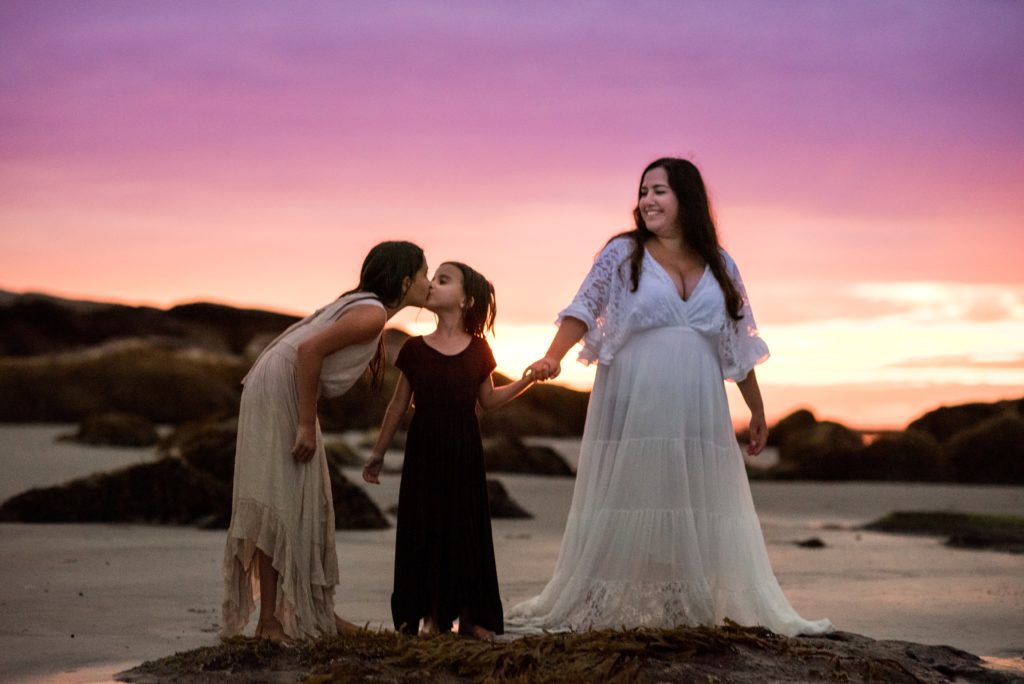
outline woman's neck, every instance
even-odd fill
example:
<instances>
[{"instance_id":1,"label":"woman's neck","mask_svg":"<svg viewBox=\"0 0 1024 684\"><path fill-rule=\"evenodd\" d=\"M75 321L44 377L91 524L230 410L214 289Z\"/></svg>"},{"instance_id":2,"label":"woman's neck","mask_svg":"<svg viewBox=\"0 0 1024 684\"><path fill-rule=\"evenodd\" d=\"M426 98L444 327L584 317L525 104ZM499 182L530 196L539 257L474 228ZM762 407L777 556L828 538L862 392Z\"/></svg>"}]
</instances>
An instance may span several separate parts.
<instances>
[{"instance_id":1,"label":"woman's neck","mask_svg":"<svg viewBox=\"0 0 1024 684\"><path fill-rule=\"evenodd\" d=\"M657 235L652 235L647 242L655 242L662 250L683 256L688 257L696 255L696 251L692 249L681 234L664 237Z\"/></svg>"}]
</instances>

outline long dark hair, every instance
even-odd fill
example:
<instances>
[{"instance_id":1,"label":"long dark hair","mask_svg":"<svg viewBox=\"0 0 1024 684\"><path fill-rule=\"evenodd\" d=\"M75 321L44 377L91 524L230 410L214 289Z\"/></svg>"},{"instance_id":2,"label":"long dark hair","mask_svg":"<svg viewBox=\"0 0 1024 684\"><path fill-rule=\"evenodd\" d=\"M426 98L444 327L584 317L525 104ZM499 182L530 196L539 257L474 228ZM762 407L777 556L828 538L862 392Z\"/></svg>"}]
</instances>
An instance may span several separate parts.
<instances>
[{"instance_id":1,"label":"long dark hair","mask_svg":"<svg viewBox=\"0 0 1024 684\"><path fill-rule=\"evenodd\" d=\"M466 333L482 338L487 330L493 333L496 314L496 301L495 290L491 282L478 272L464 263L458 262L445 262L445 264L453 266L459 269L463 277L463 291L471 303L463 312L464 329Z\"/></svg>"},{"instance_id":2,"label":"long dark hair","mask_svg":"<svg viewBox=\"0 0 1024 684\"><path fill-rule=\"evenodd\" d=\"M386 241L378 244L369 251L362 264L359 283L356 288L350 290L343 295L363 292L373 295L386 306L398 306L404 298L411 284L405 282L407 278L411 281L425 264L424 251L418 246L408 241ZM371 385L375 389L379 389L382 385L386 359L386 352L383 335L379 338L377 350L368 367Z\"/></svg>"},{"instance_id":3,"label":"long dark hair","mask_svg":"<svg viewBox=\"0 0 1024 684\"><path fill-rule=\"evenodd\" d=\"M654 168L663 168L666 172L670 188L677 198L683 238L687 246L694 250L708 264L724 295L727 311L734 320L741 319L742 300L732 280L727 273L704 182L698 168L688 160L666 157L651 162L643 171L640 183L642 187L644 176ZM635 292L638 287L644 252L644 244L655 235L646 227L639 205L640 192L638 188L638 202L633 212L635 228L617 235L612 238L627 237L633 240L634 246L629 260L630 266L631 290Z\"/></svg>"}]
</instances>

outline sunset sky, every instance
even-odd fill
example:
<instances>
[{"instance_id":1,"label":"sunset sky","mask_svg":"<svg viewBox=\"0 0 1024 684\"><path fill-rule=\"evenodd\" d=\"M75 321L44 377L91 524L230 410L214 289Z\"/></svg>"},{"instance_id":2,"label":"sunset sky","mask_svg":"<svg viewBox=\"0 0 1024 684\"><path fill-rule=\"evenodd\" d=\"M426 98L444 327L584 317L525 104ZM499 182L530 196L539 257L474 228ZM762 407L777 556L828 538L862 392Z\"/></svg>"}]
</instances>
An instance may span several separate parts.
<instances>
[{"instance_id":1,"label":"sunset sky","mask_svg":"<svg viewBox=\"0 0 1024 684\"><path fill-rule=\"evenodd\" d=\"M382 239L410 239L425 247L431 267L447 259L465 260L493 280L499 296L498 336L492 341L501 370L514 375L546 349L555 314L570 301L595 254L611 234L628 227L641 169L658 155L686 156L703 169L724 244L740 265L772 359L758 370L771 419L801 405L856 426L899 426L938 404L1024 396L1024 3L1000 0L669 2L48 2L4 0L0 16L0 289L163 306L200 299L302 314L354 285L365 250ZM561 382L588 388L593 372L568 359ZM430 313L405 312L395 322L411 332L430 329ZM745 416L733 387L735 417Z\"/></svg>"}]
</instances>

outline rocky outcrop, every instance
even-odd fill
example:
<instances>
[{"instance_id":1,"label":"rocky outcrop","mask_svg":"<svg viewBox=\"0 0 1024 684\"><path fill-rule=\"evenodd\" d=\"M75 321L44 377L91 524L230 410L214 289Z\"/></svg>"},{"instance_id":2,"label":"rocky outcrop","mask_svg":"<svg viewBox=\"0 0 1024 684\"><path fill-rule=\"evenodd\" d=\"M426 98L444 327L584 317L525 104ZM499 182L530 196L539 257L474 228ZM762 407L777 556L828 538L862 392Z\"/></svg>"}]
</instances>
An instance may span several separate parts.
<instances>
[{"instance_id":1,"label":"rocky outcrop","mask_svg":"<svg viewBox=\"0 0 1024 684\"><path fill-rule=\"evenodd\" d=\"M0 507L0 520L15 522L123 522L194 525L210 528L226 528L230 521L235 454L236 429L231 421L220 423L195 423L184 426L166 439L161 446L164 457L156 461L76 480L60 486L31 490L11 498ZM362 488L347 479L333 460L328 461L337 529L381 529L389 526L387 520Z\"/></svg>"},{"instance_id":2,"label":"rocky outcrop","mask_svg":"<svg viewBox=\"0 0 1024 684\"><path fill-rule=\"evenodd\" d=\"M787 436L780 449L780 464L778 469L782 473L805 479L836 480L850 479L855 469L854 461L860 456L864 448L861 436L843 425L829 421L822 421Z\"/></svg>"},{"instance_id":3,"label":"rocky outcrop","mask_svg":"<svg viewBox=\"0 0 1024 684\"><path fill-rule=\"evenodd\" d=\"M164 458L155 462L136 465L108 473L89 476L59 486L33 489L8 499L0 507L0 520L7 522L57 523L103 522L142 523L210 526L225 526L230 515L231 499L231 486L180 459Z\"/></svg>"},{"instance_id":4,"label":"rocky outcrop","mask_svg":"<svg viewBox=\"0 0 1024 684\"><path fill-rule=\"evenodd\" d=\"M959 482L995 484L1024 484L1024 416L1007 411L958 432L950 439L948 447L951 467L954 479Z\"/></svg>"},{"instance_id":5,"label":"rocky outcrop","mask_svg":"<svg viewBox=\"0 0 1024 684\"><path fill-rule=\"evenodd\" d=\"M949 465L945 450L930 434L913 430L882 434L867 446L852 465L851 478L863 480L912 481L944 481L949 479L950 473Z\"/></svg>"},{"instance_id":6,"label":"rocky outcrop","mask_svg":"<svg viewBox=\"0 0 1024 684\"><path fill-rule=\"evenodd\" d=\"M520 440L511 436L500 436L484 440L484 455L485 467L488 472L504 472L553 476L573 477L574 473L566 461L551 448L540 446L527 446Z\"/></svg>"},{"instance_id":7,"label":"rocky outcrop","mask_svg":"<svg viewBox=\"0 0 1024 684\"><path fill-rule=\"evenodd\" d=\"M144 417L134 414L112 412L88 416L80 423L76 433L67 439L85 444L133 447L145 447L155 445L159 439L155 425Z\"/></svg>"},{"instance_id":8,"label":"rocky outcrop","mask_svg":"<svg viewBox=\"0 0 1024 684\"><path fill-rule=\"evenodd\" d=\"M770 428L767 442L767 446L780 447L788 436L809 428L818 423L817 419L812 412L806 409L798 409L780 420Z\"/></svg>"},{"instance_id":9,"label":"rocky outcrop","mask_svg":"<svg viewBox=\"0 0 1024 684\"><path fill-rule=\"evenodd\" d=\"M511 498L503 484L499 481L494 479L487 479L486 484L491 518L508 519L532 519L533 515L521 507L516 501Z\"/></svg>"},{"instance_id":10,"label":"rocky outcrop","mask_svg":"<svg viewBox=\"0 0 1024 684\"><path fill-rule=\"evenodd\" d=\"M908 425L908 429L921 431L932 435L938 442L943 443L952 438L955 434L1003 413L1011 413L1019 416L1024 414L1024 399L987 403L970 403L952 406L944 406L926 413Z\"/></svg>"}]
</instances>

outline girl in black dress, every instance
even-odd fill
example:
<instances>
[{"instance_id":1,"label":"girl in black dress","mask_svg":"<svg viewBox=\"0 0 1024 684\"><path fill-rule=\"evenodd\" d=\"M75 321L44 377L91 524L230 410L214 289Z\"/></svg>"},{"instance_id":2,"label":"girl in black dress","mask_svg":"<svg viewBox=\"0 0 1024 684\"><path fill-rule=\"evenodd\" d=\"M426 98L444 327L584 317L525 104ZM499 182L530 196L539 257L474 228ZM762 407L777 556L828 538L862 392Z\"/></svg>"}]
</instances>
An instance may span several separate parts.
<instances>
[{"instance_id":1,"label":"girl in black dress","mask_svg":"<svg viewBox=\"0 0 1024 684\"><path fill-rule=\"evenodd\" d=\"M503 631L503 613L497 581L480 432L476 414L477 403L485 409L498 407L528 389L533 379L528 372L519 380L495 389L491 376L496 364L483 334L493 328L496 306L493 286L480 274L462 263L446 262L436 270L425 306L437 315L437 329L429 335L407 339L395 361L402 374L383 421L381 433L362 475L367 482L378 483L385 452L414 396L416 408L408 433L400 490L396 542L394 586L391 602L395 628L409 634L417 634L421 619L427 632L449 631L457 618L460 634L488 640Z\"/></svg>"}]
</instances>

